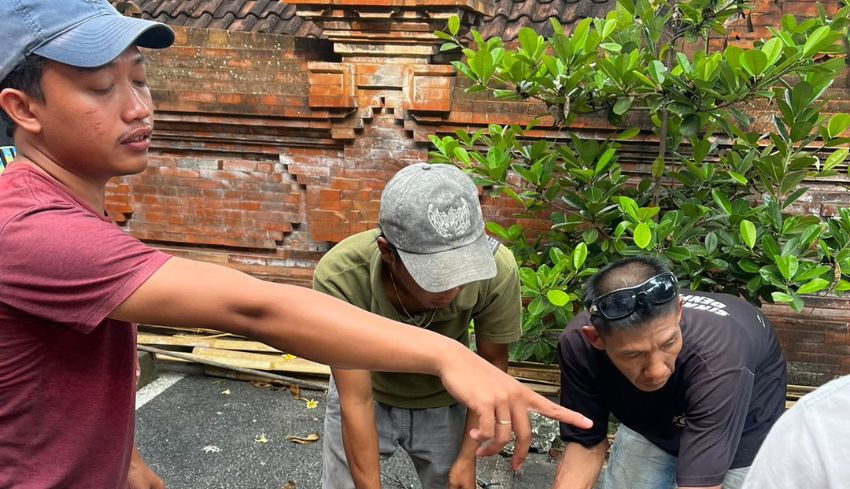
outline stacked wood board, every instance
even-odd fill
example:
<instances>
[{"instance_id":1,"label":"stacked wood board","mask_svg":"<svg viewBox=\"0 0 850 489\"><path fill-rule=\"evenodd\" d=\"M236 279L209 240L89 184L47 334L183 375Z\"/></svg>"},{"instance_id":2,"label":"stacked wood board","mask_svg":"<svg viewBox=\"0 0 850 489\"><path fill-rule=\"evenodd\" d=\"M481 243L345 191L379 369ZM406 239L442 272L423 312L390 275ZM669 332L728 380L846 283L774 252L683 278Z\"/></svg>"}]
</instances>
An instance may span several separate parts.
<instances>
[{"instance_id":1,"label":"stacked wood board","mask_svg":"<svg viewBox=\"0 0 850 489\"><path fill-rule=\"evenodd\" d=\"M157 360L168 362L192 362L204 365L207 374L247 380L275 380L268 376L263 376L262 372L281 373L310 382L326 383L331 370L328 366L314 362L283 352L259 342L238 336L207 329L177 328L140 325L137 343L149 349ZM544 395L555 396L559 395L559 376L557 367L525 363L511 363L509 373L533 390ZM180 353L180 358L168 355L166 351ZM246 373L246 369L254 372Z\"/></svg>"}]
</instances>

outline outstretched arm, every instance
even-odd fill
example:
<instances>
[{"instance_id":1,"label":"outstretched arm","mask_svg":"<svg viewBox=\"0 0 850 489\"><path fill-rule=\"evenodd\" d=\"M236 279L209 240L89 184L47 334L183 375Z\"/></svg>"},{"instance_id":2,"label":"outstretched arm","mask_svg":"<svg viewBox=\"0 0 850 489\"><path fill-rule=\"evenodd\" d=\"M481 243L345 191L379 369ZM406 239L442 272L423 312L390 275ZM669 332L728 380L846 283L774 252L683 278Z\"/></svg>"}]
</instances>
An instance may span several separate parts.
<instances>
[{"instance_id":1,"label":"outstretched arm","mask_svg":"<svg viewBox=\"0 0 850 489\"><path fill-rule=\"evenodd\" d=\"M410 327L364 311L345 302L305 288L266 282L226 267L173 257L109 315L114 319L159 325L211 328L255 338L276 348L341 368L425 373L439 376L450 394L479 416L478 427L470 434L476 441L485 443L478 451L479 457L495 454L510 440L511 430L517 434L516 460L525 460L531 435L527 412L531 410L560 421L585 428L591 426L591 421L579 414L557 405L536 394L456 341L429 331ZM511 420L513 425L496 425L496 419Z\"/></svg>"}]
</instances>

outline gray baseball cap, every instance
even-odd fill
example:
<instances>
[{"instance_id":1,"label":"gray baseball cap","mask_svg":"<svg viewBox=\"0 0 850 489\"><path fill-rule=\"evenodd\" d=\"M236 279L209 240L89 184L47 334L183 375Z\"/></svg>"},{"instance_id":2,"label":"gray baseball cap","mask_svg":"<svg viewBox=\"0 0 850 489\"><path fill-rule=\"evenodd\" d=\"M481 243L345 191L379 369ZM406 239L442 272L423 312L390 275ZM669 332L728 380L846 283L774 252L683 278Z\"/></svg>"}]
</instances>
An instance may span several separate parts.
<instances>
[{"instance_id":1,"label":"gray baseball cap","mask_svg":"<svg viewBox=\"0 0 850 489\"><path fill-rule=\"evenodd\" d=\"M494 277L496 268L492 245L484 230L484 223L476 186L468 176L452 165L419 163L404 167L387 184L381 196L379 224L386 239L395 246L406 268L418 285L429 292L440 292L465 284Z\"/></svg>"},{"instance_id":2,"label":"gray baseball cap","mask_svg":"<svg viewBox=\"0 0 850 489\"><path fill-rule=\"evenodd\" d=\"M99 67L112 61L131 45L157 49L169 47L174 41L174 32L163 23L122 16L107 0L3 0L0 4L0 18L4 19L0 33L0 45L5 46L0 57L0 80L4 80L12 70L32 53L67 65L84 68Z\"/></svg>"}]
</instances>

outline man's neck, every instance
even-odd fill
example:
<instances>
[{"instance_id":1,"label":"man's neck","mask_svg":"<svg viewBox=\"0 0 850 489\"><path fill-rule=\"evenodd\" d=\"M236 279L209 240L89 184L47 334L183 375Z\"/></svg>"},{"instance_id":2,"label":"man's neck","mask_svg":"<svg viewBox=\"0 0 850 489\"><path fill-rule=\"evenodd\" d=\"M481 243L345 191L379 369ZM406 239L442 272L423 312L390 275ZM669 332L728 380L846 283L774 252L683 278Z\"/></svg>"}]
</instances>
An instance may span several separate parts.
<instances>
[{"instance_id":1,"label":"man's neck","mask_svg":"<svg viewBox=\"0 0 850 489\"><path fill-rule=\"evenodd\" d=\"M82 176L72 173L56 162L46 153L26 144L16 147L17 153L16 162L27 165L63 186L79 200L98 212L105 212L105 188L106 182L93 182Z\"/></svg>"},{"instance_id":2,"label":"man's neck","mask_svg":"<svg viewBox=\"0 0 850 489\"><path fill-rule=\"evenodd\" d=\"M416 315L428 311L412 299L406 289L393 276L389 266L384 263L382 276L382 281L384 288L385 295L399 314L403 315L407 314Z\"/></svg>"}]
</instances>

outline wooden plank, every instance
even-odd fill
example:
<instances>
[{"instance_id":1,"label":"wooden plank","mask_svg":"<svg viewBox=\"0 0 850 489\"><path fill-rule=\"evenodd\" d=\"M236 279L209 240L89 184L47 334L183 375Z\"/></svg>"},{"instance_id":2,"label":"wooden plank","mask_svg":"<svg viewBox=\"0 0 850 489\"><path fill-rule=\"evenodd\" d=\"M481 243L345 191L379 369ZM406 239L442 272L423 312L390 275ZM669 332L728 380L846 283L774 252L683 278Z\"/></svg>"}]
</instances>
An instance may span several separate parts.
<instances>
[{"instance_id":1,"label":"wooden plank","mask_svg":"<svg viewBox=\"0 0 850 489\"><path fill-rule=\"evenodd\" d=\"M267 382L274 385L283 386L291 385L287 382L281 381L264 377L222 368L213 366L205 366L204 372L208 375L218 377L251 382ZM324 387L318 390L327 390L328 386L328 381L324 380L315 380L310 383ZM304 387L313 390L317 390L312 387Z\"/></svg>"},{"instance_id":2,"label":"wooden plank","mask_svg":"<svg viewBox=\"0 0 850 489\"><path fill-rule=\"evenodd\" d=\"M515 366L508 366L508 373L512 376L519 379L525 379L548 384L559 385L560 381L560 373L556 366L554 370L550 368L524 367Z\"/></svg>"},{"instance_id":3,"label":"wooden plank","mask_svg":"<svg viewBox=\"0 0 850 489\"><path fill-rule=\"evenodd\" d=\"M232 366L257 370L282 371L292 373L325 376L330 375L330 367L325 365L289 355L277 355L225 350L203 347L195 347L192 352L195 356L215 361Z\"/></svg>"},{"instance_id":4,"label":"wooden plank","mask_svg":"<svg viewBox=\"0 0 850 489\"><path fill-rule=\"evenodd\" d=\"M560 387L556 385L546 384L528 381L519 380L523 385L529 388L533 391L539 394L546 396L558 396L560 393Z\"/></svg>"},{"instance_id":5,"label":"wooden plank","mask_svg":"<svg viewBox=\"0 0 850 489\"><path fill-rule=\"evenodd\" d=\"M228 334L217 330L198 328L191 328L177 327L143 324L139 324L139 331L157 331L175 334L183 334L188 333L210 335L227 335L233 337L238 337L240 336Z\"/></svg>"},{"instance_id":6,"label":"wooden plank","mask_svg":"<svg viewBox=\"0 0 850 489\"><path fill-rule=\"evenodd\" d=\"M206 336L186 335L161 335L145 333L139 333L137 339L137 344L150 345L159 345L197 347L204 347L225 350L234 350L255 352L278 353L282 353L278 350L260 342L240 339L223 338Z\"/></svg>"},{"instance_id":7,"label":"wooden plank","mask_svg":"<svg viewBox=\"0 0 850 489\"><path fill-rule=\"evenodd\" d=\"M296 385L308 388L320 390L326 388L322 386L310 381L293 377L285 376L261 370L251 369L229 365L218 361L200 357L191 353L170 351L162 350L151 346L143 345L137 345L138 350L181 358L196 363L239 371L243 373L261 377L285 382L291 385Z\"/></svg>"}]
</instances>

